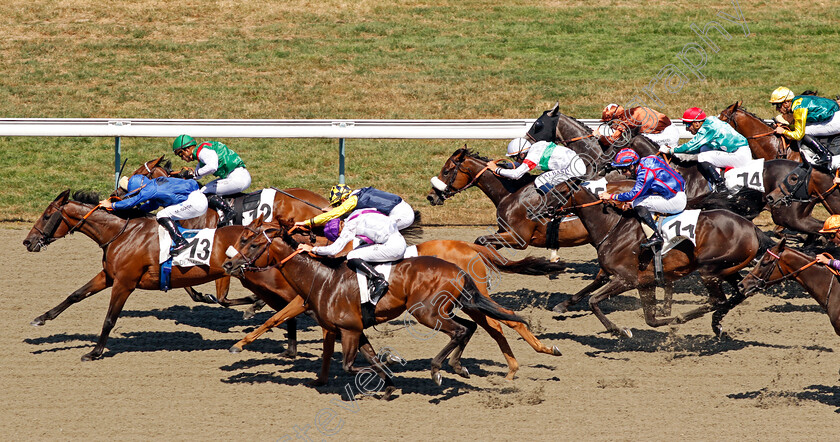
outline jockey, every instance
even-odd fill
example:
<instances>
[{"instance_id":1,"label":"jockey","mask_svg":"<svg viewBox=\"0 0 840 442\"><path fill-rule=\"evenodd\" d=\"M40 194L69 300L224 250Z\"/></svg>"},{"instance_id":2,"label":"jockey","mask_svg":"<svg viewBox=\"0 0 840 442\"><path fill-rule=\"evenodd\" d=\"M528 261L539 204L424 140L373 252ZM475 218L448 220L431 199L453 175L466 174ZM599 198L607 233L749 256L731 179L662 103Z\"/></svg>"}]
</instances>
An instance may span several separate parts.
<instances>
[{"instance_id":1,"label":"jockey","mask_svg":"<svg viewBox=\"0 0 840 442\"><path fill-rule=\"evenodd\" d=\"M785 87L780 87L772 92L769 102L775 105L776 109L783 114L792 113L794 118L793 130L787 130L779 125L774 132L794 140L801 140L800 149L804 148L810 151L818 157L814 165L833 169L831 165L832 161L831 153L811 136L828 136L840 133L840 105L835 101L827 98L810 95L803 95L795 96L791 90Z\"/></svg>"},{"instance_id":2,"label":"jockey","mask_svg":"<svg viewBox=\"0 0 840 442\"><path fill-rule=\"evenodd\" d=\"M681 212L685 209L687 200L685 192L685 182L682 176L658 156L646 156L640 160L638 154L631 149L625 148L618 152L611 165L619 170L628 178L635 176L636 183L630 191L617 194L611 194L605 191L598 195L601 200L612 200L624 202L631 201L638 218L651 228L654 232L648 240L640 245L644 248L656 246L663 244L663 239L650 212L673 214Z\"/></svg>"},{"instance_id":3,"label":"jockey","mask_svg":"<svg viewBox=\"0 0 840 442\"><path fill-rule=\"evenodd\" d=\"M831 240L834 246L840 246L840 215L831 215L824 223L823 229L819 230L820 233L832 233ZM822 264L831 267L836 270L840 270L840 260L830 258L829 256L823 253L816 256L816 261Z\"/></svg>"},{"instance_id":4,"label":"jockey","mask_svg":"<svg viewBox=\"0 0 840 442\"><path fill-rule=\"evenodd\" d=\"M112 202L108 200L100 201L100 205L106 208L116 210L124 210L139 205L138 209L147 212L164 207L155 214L157 222L167 230L175 244L171 251L172 257L189 246L188 242L176 227L174 220L181 220L193 218L203 215L207 211L208 205L207 197L200 191L198 183L194 180L165 177L151 179L141 175L133 175L128 180L120 179L120 186L128 192L123 200Z\"/></svg>"},{"instance_id":5,"label":"jockey","mask_svg":"<svg viewBox=\"0 0 840 442\"><path fill-rule=\"evenodd\" d=\"M334 256L340 253L349 242L354 241L354 249L347 254L347 264L350 269L359 271L367 276L370 289L370 302L362 304L363 309L367 308L369 312L373 311L374 304L388 291L388 283L382 274L377 271L369 263L375 263L395 261L403 258L406 250L406 243L392 219L388 216L372 208L357 209L349 215L341 229L341 219L335 218L329 221L325 227L325 234L333 243L327 246L312 246L308 244L299 244L298 249L324 256Z\"/></svg>"},{"instance_id":6,"label":"jockey","mask_svg":"<svg viewBox=\"0 0 840 442\"><path fill-rule=\"evenodd\" d=\"M517 180L530 171L538 167L544 172L541 176L546 183L538 188L544 195L555 186L571 178L584 176L587 172L586 164L574 151L564 146L545 141L540 141L532 144L524 138L517 138L508 143L506 156L511 158L520 164L514 169L505 169L498 167L497 161L491 161L486 164L496 175L510 179Z\"/></svg>"},{"instance_id":7,"label":"jockey","mask_svg":"<svg viewBox=\"0 0 840 442\"><path fill-rule=\"evenodd\" d=\"M713 116L707 117L701 108L693 107L685 111L681 119L686 125L686 129L695 136L686 143L674 148L661 147L660 152L669 154L676 153L697 154L697 168L701 173L712 185L713 190L717 192L727 192L724 179L720 175L717 168L738 167L746 166L752 159L752 154L746 138L735 130L728 124Z\"/></svg>"},{"instance_id":8,"label":"jockey","mask_svg":"<svg viewBox=\"0 0 840 442\"><path fill-rule=\"evenodd\" d=\"M174 141L172 147L173 152L187 162L198 160L198 164L191 174L197 179L211 174L219 177L209 182L201 189L203 193L208 194L208 203L210 208L222 211L223 215L219 221L219 225L229 224L235 216L235 210L221 197L245 191L251 185L251 177L239 155L222 143L215 141L208 141L198 144L194 138L188 135L179 135Z\"/></svg>"},{"instance_id":9,"label":"jockey","mask_svg":"<svg viewBox=\"0 0 840 442\"><path fill-rule=\"evenodd\" d=\"M678 145L679 137L679 131L667 116L650 108L638 106L626 110L620 105L612 103L607 105L602 112L601 122L608 122L614 131L611 135L605 136L596 128L593 135L599 138L600 142L610 146L616 143L625 132L636 131L660 146L669 146L674 147Z\"/></svg>"},{"instance_id":10,"label":"jockey","mask_svg":"<svg viewBox=\"0 0 840 442\"><path fill-rule=\"evenodd\" d=\"M337 218L358 209L375 209L387 215L395 224L398 230L403 230L415 222L415 216L413 208L405 201L397 195L371 187L366 187L354 190L343 184L338 184L331 187L329 200L334 209L304 221L296 222L294 226L312 227L326 224L330 220Z\"/></svg>"}]
</instances>

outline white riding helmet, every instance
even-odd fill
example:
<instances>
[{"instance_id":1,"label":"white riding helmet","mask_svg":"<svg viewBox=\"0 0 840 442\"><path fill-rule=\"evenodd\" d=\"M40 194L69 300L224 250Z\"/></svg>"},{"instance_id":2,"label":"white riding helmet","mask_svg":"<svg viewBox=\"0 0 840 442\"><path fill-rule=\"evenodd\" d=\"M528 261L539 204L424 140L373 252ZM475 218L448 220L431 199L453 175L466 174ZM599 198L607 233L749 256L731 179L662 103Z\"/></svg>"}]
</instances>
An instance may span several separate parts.
<instances>
[{"instance_id":1,"label":"white riding helmet","mask_svg":"<svg viewBox=\"0 0 840 442\"><path fill-rule=\"evenodd\" d=\"M515 138L508 144L507 148L507 152L506 156L511 157L527 151L532 145L529 141L524 138Z\"/></svg>"}]
</instances>

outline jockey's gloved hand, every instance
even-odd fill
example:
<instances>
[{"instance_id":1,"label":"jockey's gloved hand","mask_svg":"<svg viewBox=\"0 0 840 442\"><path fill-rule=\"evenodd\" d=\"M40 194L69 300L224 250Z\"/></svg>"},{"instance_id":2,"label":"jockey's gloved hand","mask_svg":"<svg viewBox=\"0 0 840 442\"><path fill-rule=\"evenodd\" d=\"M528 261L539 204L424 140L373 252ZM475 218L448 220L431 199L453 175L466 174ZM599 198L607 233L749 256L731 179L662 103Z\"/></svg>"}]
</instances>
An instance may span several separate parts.
<instances>
[{"instance_id":1,"label":"jockey's gloved hand","mask_svg":"<svg viewBox=\"0 0 840 442\"><path fill-rule=\"evenodd\" d=\"M672 150L671 146L663 145L659 147L659 152L665 154L671 154Z\"/></svg>"},{"instance_id":2,"label":"jockey's gloved hand","mask_svg":"<svg viewBox=\"0 0 840 442\"><path fill-rule=\"evenodd\" d=\"M177 176L186 179L193 179L195 178L195 174L194 169L185 166L181 168L181 170L175 175Z\"/></svg>"}]
</instances>

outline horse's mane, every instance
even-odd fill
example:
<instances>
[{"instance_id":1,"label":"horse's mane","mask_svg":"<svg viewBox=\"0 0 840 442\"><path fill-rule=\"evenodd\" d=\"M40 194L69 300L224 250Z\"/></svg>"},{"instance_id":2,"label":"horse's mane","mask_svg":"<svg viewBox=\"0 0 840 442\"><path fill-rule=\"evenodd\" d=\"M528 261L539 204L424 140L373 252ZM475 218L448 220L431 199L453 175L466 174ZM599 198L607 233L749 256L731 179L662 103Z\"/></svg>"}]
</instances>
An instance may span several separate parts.
<instances>
[{"instance_id":1,"label":"horse's mane","mask_svg":"<svg viewBox=\"0 0 840 442\"><path fill-rule=\"evenodd\" d=\"M590 133L593 131L590 129L584 124L580 121L576 119L566 115L558 111L558 115L561 117L565 117L568 120L573 123L581 129L585 131L585 133Z\"/></svg>"},{"instance_id":2,"label":"horse's mane","mask_svg":"<svg viewBox=\"0 0 840 442\"><path fill-rule=\"evenodd\" d=\"M765 121L765 120L759 117L753 113L747 110L747 108L742 106L737 106L735 110L739 110L752 117L760 121L766 125L767 126L772 128L773 126Z\"/></svg>"},{"instance_id":3,"label":"horse's mane","mask_svg":"<svg viewBox=\"0 0 840 442\"><path fill-rule=\"evenodd\" d=\"M470 149L471 148L463 147L465 148L459 149L465 152L465 155L470 157L481 161L487 162L491 161L491 159L480 155L479 153Z\"/></svg>"}]
</instances>

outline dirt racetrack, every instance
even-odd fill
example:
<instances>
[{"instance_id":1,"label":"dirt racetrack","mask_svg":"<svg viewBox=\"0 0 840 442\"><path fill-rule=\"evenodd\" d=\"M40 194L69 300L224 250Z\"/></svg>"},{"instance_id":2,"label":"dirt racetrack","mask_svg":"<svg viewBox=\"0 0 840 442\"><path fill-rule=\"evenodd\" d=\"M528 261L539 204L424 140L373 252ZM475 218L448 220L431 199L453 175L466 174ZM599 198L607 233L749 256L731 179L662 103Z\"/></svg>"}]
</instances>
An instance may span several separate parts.
<instances>
[{"instance_id":1,"label":"dirt racetrack","mask_svg":"<svg viewBox=\"0 0 840 442\"><path fill-rule=\"evenodd\" d=\"M301 321L299 356L294 360L277 358L286 332L274 331L236 355L226 349L270 315L267 311L245 322L240 310L193 303L182 290L154 293L140 290L132 295L110 338L103 360L82 363L79 357L91 350L106 314L109 291L79 303L41 328L28 325L101 270L99 248L83 234L61 239L40 253L27 253L21 243L29 227L0 227L5 253L0 264L1 338L0 432L5 440L55 439L128 440L442 440L675 440L813 440L836 437L840 428L840 388L838 382L840 341L820 307L795 284L754 296L724 319L725 340L713 337L708 316L676 328L652 329L644 324L635 290L604 303L605 311L617 324L633 329L634 338L622 341L607 334L585 304L564 315L551 314L550 308L565 296L584 286L597 271L591 246L560 251L570 268L558 279L505 274L491 291L498 302L522 313L545 344L559 346L564 356L538 355L510 329L504 330L521 365L516 381L503 380L507 370L499 350L485 332L479 329L462 359L473 376L463 380L444 365L443 387L437 387L429 378L429 361L448 341L442 334L422 341L408 333L400 319L367 331L375 348L391 347L409 361L392 367L399 395L390 403L358 394L349 402L346 387L357 393L354 377L341 371L338 350L333 360L329 386L314 388L307 385L319 367L321 331L309 317ZM704 298L696 277L679 283L674 312L685 311ZM485 232L485 228L426 228L426 237L471 240ZM236 281L233 295L246 293Z\"/></svg>"}]
</instances>

